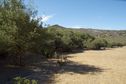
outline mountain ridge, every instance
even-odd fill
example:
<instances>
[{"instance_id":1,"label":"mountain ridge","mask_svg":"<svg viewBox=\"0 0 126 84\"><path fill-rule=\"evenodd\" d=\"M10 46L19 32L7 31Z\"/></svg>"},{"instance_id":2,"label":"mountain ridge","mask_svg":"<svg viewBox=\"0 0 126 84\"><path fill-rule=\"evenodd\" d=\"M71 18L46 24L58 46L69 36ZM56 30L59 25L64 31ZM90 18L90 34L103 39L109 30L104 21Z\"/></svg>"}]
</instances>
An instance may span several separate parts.
<instances>
[{"instance_id":1,"label":"mountain ridge","mask_svg":"<svg viewBox=\"0 0 126 84\"><path fill-rule=\"evenodd\" d=\"M70 28L61 26L57 24L55 25L49 26L49 28L65 29L67 29L73 31L81 32L86 33L90 35L94 36L98 38L98 37L103 38L110 42L120 42L124 44L126 44L126 30L107 30L97 29L83 28L77 28L79 29L75 28L77 29L73 28Z\"/></svg>"}]
</instances>

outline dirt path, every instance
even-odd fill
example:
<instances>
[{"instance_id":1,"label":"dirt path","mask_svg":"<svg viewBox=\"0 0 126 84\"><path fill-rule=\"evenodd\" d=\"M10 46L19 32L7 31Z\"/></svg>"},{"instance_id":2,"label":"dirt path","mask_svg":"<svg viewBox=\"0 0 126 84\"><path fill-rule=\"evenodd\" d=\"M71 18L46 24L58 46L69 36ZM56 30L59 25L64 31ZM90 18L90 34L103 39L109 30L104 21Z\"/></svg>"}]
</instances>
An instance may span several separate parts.
<instances>
[{"instance_id":1,"label":"dirt path","mask_svg":"<svg viewBox=\"0 0 126 84\"><path fill-rule=\"evenodd\" d=\"M126 84L126 47L122 47L124 48L117 48L108 50L100 51L87 51L80 53L72 54L68 55L70 56L69 61L70 59L70 63L64 66L62 72L55 75L55 84Z\"/></svg>"}]
</instances>

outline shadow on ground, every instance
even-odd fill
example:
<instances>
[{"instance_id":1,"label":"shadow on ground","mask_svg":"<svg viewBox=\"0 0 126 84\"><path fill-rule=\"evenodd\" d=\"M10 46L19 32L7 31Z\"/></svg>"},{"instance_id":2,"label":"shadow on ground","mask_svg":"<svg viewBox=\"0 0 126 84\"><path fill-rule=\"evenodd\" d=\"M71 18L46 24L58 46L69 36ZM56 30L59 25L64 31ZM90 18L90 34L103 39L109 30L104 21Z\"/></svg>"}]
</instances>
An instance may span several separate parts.
<instances>
[{"instance_id":1,"label":"shadow on ground","mask_svg":"<svg viewBox=\"0 0 126 84\"><path fill-rule=\"evenodd\" d=\"M13 84L12 81L13 78L18 76L25 77L29 79L35 79L39 81L39 83L37 84L53 84L55 83L54 78L54 74L59 73L64 73L68 72L68 73L70 72L80 74L94 74L94 75L96 74L104 71L103 69L93 65L80 64L72 61L67 61L69 62L65 63L61 66L58 65L56 61L57 60L53 60L51 59L49 60L45 60L47 61L43 60L42 62L32 65L34 66L25 67L21 68L22 67L18 68L14 68L4 67L0 67L0 84Z\"/></svg>"},{"instance_id":2,"label":"shadow on ground","mask_svg":"<svg viewBox=\"0 0 126 84\"><path fill-rule=\"evenodd\" d=\"M67 64L62 66L62 69L61 73L70 72L80 74L96 74L104 71L105 70L99 67L94 66L94 65L80 64L76 62L69 61Z\"/></svg>"},{"instance_id":3,"label":"shadow on ground","mask_svg":"<svg viewBox=\"0 0 126 84\"><path fill-rule=\"evenodd\" d=\"M23 67L13 66L14 65L9 65L9 67L7 66L0 66L0 84L13 84L13 78L18 77L24 77L31 80L34 79L34 80L38 80L38 84L52 84L53 82L53 76L58 70L56 64L55 65L54 61L42 60L42 62L40 63L35 64Z\"/></svg>"},{"instance_id":4,"label":"shadow on ground","mask_svg":"<svg viewBox=\"0 0 126 84\"><path fill-rule=\"evenodd\" d=\"M65 53L65 51L61 54L65 55L72 54L81 53L85 51L84 49L76 49L69 52L67 50Z\"/></svg>"}]
</instances>

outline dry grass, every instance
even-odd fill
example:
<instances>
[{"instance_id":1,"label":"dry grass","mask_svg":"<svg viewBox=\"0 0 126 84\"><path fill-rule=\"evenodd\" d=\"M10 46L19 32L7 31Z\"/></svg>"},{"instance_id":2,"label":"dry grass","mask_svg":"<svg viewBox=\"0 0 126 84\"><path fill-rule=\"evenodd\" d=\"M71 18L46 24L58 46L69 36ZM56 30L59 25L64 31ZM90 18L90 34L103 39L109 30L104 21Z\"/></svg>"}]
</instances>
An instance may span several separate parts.
<instances>
[{"instance_id":1,"label":"dry grass","mask_svg":"<svg viewBox=\"0 0 126 84\"><path fill-rule=\"evenodd\" d=\"M87 51L80 53L73 54L69 54L69 56L73 56L69 58L70 61L74 63L70 64L66 64L63 68L63 71L64 72L55 74L55 84L126 84L126 47L122 47L124 48L118 48L106 50L100 51ZM92 73L94 74L91 74Z\"/></svg>"},{"instance_id":2,"label":"dry grass","mask_svg":"<svg viewBox=\"0 0 126 84\"><path fill-rule=\"evenodd\" d=\"M32 66L28 68L28 66L23 68L22 67L20 68L11 66L7 67L0 67L0 84L11 84L12 80L12 78L19 76L24 77L31 79L35 79L39 81L39 84L126 84L126 47L122 47L124 48L117 48L105 50L98 51L94 51L90 50L91 51L86 51L79 53L70 54L68 55L68 59L69 61L61 66L57 65L57 63L55 59L50 59L46 60L44 59L39 62L33 66Z\"/></svg>"}]
</instances>

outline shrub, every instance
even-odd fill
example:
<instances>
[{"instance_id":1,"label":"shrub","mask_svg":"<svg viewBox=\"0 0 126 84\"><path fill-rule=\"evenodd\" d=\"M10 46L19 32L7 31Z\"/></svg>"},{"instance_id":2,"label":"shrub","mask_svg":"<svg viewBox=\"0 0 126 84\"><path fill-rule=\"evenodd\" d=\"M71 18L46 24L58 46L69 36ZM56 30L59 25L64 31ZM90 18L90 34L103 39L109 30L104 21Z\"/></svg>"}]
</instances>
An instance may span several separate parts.
<instances>
[{"instance_id":1,"label":"shrub","mask_svg":"<svg viewBox=\"0 0 126 84\"><path fill-rule=\"evenodd\" d=\"M107 45L107 41L103 39L96 38L96 39L92 41L89 45L89 49L99 50L106 47Z\"/></svg>"},{"instance_id":2,"label":"shrub","mask_svg":"<svg viewBox=\"0 0 126 84\"><path fill-rule=\"evenodd\" d=\"M121 47L125 45L121 43L111 42L113 43L108 43L108 46L106 46L112 48L117 47Z\"/></svg>"},{"instance_id":3,"label":"shrub","mask_svg":"<svg viewBox=\"0 0 126 84\"><path fill-rule=\"evenodd\" d=\"M15 83L13 84L38 84L38 81L36 80L32 80L22 77L15 77L13 82Z\"/></svg>"}]
</instances>

